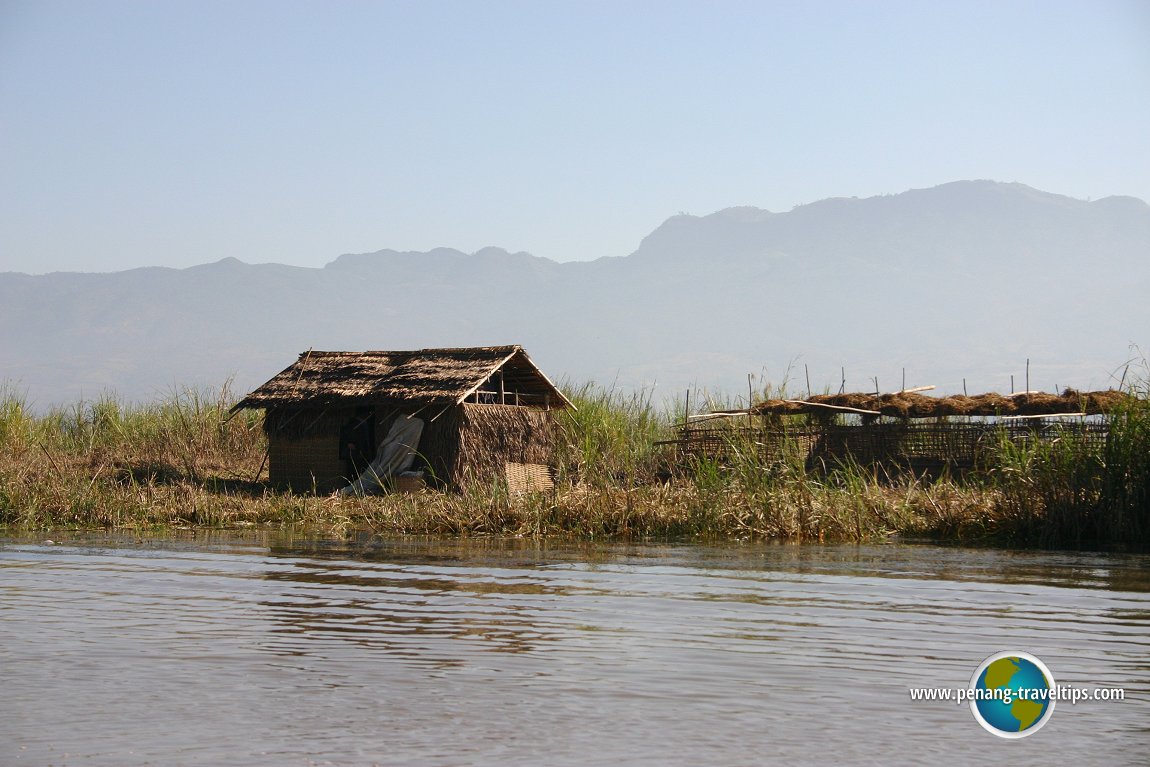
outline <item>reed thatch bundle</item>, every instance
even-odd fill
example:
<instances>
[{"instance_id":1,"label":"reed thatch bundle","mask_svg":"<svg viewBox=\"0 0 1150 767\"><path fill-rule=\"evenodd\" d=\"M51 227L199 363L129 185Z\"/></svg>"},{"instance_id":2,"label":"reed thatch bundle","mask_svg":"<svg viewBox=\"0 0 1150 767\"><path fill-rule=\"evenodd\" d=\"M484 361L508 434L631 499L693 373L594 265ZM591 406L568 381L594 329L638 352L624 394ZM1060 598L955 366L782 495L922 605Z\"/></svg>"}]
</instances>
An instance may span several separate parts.
<instances>
[{"instance_id":1,"label":"reed thatch bundle","mask_svg":"<svg viewBox=\"0 0 1150 767\"><path fill-rule=\"evenodd\" d=\"M987 393L974 396L956 395L944 397L932 397L914 392L879 394L853 393L811 396L804 400L770 399L757 404L751 409L752 413L762 415L824 415L835 409L866 411L891 417L916 419L956 416L1034 416L1074 413L1103 414L1111 412L1129 400L1129 395L1119 391L1080 392L1068 388L1061 395L1037 392L1016 394L1007 396L996 393Z\"/></svg>"},{"instance_id":2,"label":"reed thatch bundle","mask_svg":"<svg viewBox=\"0 0 1150 767\"><path fill-rule=\"evenodd\" d=\"M458 488L478 484L489 484L504 478L506 463L551 464L555 435L553 413L540 409L489 404L465 404L450 408L425 425L420 443L418 462L430 475L428 479L434 484Z\"/></svg>"},{"instance_id":3,"label":"reed thatch bundle","mask_svg":"<svg viewBox=\"0 0 1150 767\"><path fill-rule=\"evenodd\" d=\"M459 421L458 446L452 475L456 485L476 483L488 484L503 479L507 462L530 464L551 464L555 433L553 414L544 410L511 406L465 404L456 409Z\"/></svg>"}]
</instances>

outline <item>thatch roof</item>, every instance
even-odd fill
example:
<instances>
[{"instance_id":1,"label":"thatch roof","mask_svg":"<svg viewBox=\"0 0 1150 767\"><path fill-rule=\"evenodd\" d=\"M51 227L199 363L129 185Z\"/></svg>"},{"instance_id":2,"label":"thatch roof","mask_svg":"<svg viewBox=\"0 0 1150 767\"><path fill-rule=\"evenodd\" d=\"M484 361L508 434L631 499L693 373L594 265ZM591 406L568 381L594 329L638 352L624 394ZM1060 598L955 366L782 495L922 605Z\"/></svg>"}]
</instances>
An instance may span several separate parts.
<instances>
[{"instance_id":1,"label":"thatch roof","mask_svg":"<svg viewBox=\"0 0 1150 767\"><path fill-rule=\"evenodd\" d=\"M409 351L377 351L355 352L311 351L300 354L298 360L240 401L233 409L325 405L334 403L385 402L425 405L448 405L461 403L486 384L522 395L533 403L546 403L555 408L572 407L571 403L535 365L520 345L487 347L428 349Z\"/></svg>"},{"instance_id":2,"label":"thatch roof","mask_svg":"<svg viewBox=\"0 0 1150 767\"><path fill-rule=\"evenodd\" d=\"M1068 414L1102 414L1110 412L1127 400L1129 395L1119 391L1079 392L1068 388L1061 395L1037 392L1022 393L1006 396L994 393L971 396L960 395L933 397L913 392L882 394L851 393L830 395L814 395L802 400L771 399L756 404L749 412L755 414L795 415L800 414L825 414L834 410L865 412L903 418L928 418L952 416L1034 416Z\"/></svg>"}]
</instances>

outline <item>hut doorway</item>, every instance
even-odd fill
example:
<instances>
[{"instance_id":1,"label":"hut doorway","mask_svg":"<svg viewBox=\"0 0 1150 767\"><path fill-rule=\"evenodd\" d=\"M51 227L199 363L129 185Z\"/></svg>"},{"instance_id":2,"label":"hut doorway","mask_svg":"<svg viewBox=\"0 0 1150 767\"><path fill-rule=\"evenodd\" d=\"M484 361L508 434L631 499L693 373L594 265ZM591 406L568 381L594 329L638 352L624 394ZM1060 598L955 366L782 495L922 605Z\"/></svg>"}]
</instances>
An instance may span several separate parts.
<instances>
[{"instance_id":1,"label":"hut doorway","mask_svg":"<svg viewBox=\"0 0 1150 767\"><path fill-rule=\"evenodd\" d=\"M346 462L348 480L354 480L369 466L376 453L375 428L375 407L357 407L353 416L340 427L339 436L339 457Z\"/></svg>"}]
</instances>

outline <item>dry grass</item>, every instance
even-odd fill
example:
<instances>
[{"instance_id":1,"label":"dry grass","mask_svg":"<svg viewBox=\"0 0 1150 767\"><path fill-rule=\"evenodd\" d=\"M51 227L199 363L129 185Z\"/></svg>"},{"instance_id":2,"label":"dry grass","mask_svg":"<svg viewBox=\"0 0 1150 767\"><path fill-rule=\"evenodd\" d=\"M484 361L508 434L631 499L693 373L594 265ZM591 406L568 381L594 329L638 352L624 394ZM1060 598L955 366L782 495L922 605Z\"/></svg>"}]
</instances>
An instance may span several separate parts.
<instances>
[{"instance_id":1,"label":"dry grass","mask_svg":"<svg viewBox=\"0 0 1150 767\"><path fill-rule=\"evenodd\" d=\"M559 465L555 491L511 497L497 481L461 494L426 492L371 498L343 498L279 492L266 484L266 439L259 416L244 412L229 419L230 393L181 392L158 404L132 407L105 399L43 414L32 414L18 396L0 391L0 526L27 529L73 528L306 527L336 534L355 528L390 534L473 536L543 536L697 538L772 538L814 541L870 541L898 534L971 542L1003 541L1051 546L1147 544L1150 410L1143 392L1115 423L1120 439L1110 441L1102 452L1068 444L1005 450L993 473L977 481L892 479L853 465L815 474L794 458L764 463L751 445L731 444L727 459L677 463L653 443L665 436L682 409L664 413L644 394L625 394L584 386L572 396L579 410L565 412L554 437Z\"/></svg>"}]
</instances>

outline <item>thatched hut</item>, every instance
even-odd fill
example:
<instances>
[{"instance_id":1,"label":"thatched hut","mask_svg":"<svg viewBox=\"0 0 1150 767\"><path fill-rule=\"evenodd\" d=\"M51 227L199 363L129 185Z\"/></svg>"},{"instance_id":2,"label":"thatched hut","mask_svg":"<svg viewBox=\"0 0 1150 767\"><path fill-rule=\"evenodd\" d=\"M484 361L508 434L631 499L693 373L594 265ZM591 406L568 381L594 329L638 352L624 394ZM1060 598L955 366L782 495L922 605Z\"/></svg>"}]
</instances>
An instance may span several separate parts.
<instances>
[{"instance_id":1,"label":"thatched hut","mask_svg":"<svg viewBox=\"0 0 1150 767\"><path fill-rule=\"evenodd\" d=\"M412 351L304 352L298 360L240 401L233 409L265 409L265 428L269 444L269 468L272 484L326 493L349 485L385 446L385 439L399 430L397 423L419 418L421 431L415 438L412 468L430 484L457 489L539 475L551 461L555 410L573 406L531 360L521 346L432 349Z\"/></svg>"}]
</instances>

